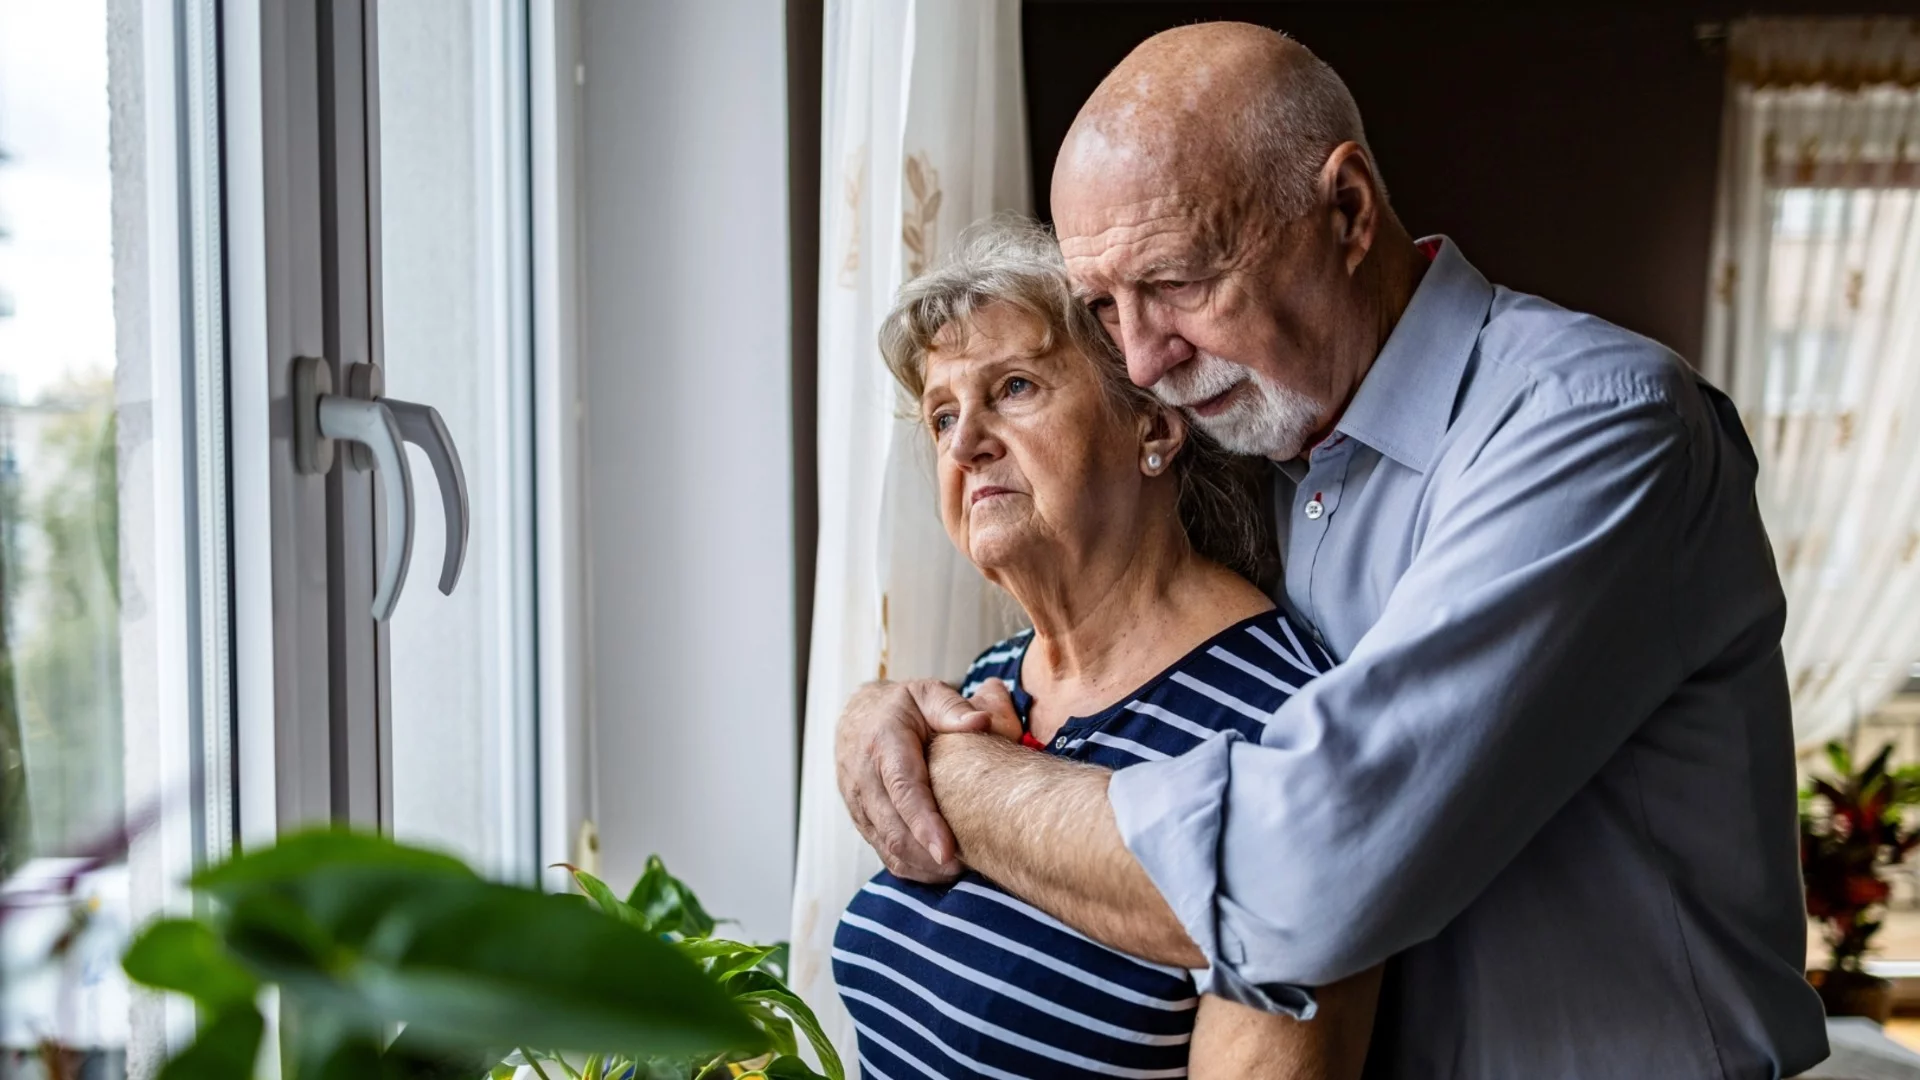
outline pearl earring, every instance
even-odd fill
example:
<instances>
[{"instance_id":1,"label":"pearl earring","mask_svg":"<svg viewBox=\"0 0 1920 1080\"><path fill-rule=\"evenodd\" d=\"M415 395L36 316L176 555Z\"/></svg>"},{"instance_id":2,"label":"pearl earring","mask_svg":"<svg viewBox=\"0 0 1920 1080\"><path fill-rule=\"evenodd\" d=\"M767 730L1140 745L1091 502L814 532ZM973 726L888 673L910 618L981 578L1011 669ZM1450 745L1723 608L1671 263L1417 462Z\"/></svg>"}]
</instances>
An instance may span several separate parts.
<instances>
[{"instance_id":1,"label":"pearl earring","mask_svg":"<svg viewBox=\"0 0 1920 1080\"><path fill-rule=\"evenodd\" d=\"M1162 458L1156 453L1150 453L1147 458L1147 464L1150 471L1157 472L1162 466Z\"/></svg>"}]
</instances>

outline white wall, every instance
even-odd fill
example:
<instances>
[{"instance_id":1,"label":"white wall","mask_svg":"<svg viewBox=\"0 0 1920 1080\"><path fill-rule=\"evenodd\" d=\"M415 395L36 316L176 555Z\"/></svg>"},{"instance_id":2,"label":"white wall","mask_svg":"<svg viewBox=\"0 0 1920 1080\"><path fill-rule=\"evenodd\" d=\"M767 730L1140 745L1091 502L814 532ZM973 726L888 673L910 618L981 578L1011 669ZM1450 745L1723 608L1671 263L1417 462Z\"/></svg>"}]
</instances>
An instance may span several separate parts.
<instances>
[{"instance_id":1,"label":"white wall","mask_svg":"<svg viewBox=\"0 0 1920 1080\"><path fill-rule=\"evenodd\" d=\"M653 851L699 892L714 914L738 918L745 936L774 941L787 933L792 868L795 738L784 4L776 0L583 0L580 31L585 67L583 118L586 469L594 798L605 876L623 888Z\"/></svg>"}]
</instances>

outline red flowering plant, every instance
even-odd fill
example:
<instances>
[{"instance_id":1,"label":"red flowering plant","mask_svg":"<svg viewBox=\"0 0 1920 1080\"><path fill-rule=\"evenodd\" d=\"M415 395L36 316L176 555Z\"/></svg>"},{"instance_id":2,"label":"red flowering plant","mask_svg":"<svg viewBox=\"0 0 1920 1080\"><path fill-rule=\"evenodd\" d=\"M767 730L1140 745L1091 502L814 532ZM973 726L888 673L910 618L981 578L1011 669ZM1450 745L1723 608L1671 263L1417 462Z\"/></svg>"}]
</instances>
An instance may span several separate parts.
<instances>
[{"instance_id":1,"label":"red flowering plant","mask_svg":"<svg viewBox=\"0 0 1920 1080\"><path fill-rule=\"evenodd\" d=\"M1920 841L1920 830L1905 827L1906 808L1920 804L1920 765L1888 769L1892 746L1884 746L1866 766L1856 771L1849 748L1836 741L1825 748L1834 775L1830 778L1812 777L1800 794L1799 825L1807 914L1824 925L1824 938L1831 951L1830 971L1859 972L1872 938L1882 925L1880 916L1892 890L1883 873L1904 861Z\"/></svg>"}]
</instances>

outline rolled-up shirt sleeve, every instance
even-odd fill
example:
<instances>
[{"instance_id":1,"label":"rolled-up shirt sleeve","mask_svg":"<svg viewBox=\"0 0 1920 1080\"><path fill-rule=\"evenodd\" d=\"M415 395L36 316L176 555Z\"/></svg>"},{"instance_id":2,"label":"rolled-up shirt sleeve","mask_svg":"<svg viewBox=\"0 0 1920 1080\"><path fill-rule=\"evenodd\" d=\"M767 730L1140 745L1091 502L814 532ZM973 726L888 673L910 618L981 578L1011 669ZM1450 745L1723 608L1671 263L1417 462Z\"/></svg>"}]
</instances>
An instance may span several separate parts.
<instances>
[{"instance_id":1,"label":"rolled-up shirt sleeve","mask_svg":"<svg viewBox=\"0 0 1920 1080\"><path fill-rule=\"evenodd\" d=\"M1445 456L1437 463L1424 537L1376 622L1338 667L1308 684L1273 716L1258 742L1218 737L1185 756L1116 772L1109 793L1121 835L1208 959L1200 989L1271 1011L1310 1015L1313 988L1352 975L1436 934L1472 901L1675 688L1689 669L1677 627L1676 585L1692 514L1707 497L1693 460L1696 417L1682 416L1664 394L1627 385L1580 393L1549 383L1527 388L1474 454Z\"/></svg>"}]
</instances>

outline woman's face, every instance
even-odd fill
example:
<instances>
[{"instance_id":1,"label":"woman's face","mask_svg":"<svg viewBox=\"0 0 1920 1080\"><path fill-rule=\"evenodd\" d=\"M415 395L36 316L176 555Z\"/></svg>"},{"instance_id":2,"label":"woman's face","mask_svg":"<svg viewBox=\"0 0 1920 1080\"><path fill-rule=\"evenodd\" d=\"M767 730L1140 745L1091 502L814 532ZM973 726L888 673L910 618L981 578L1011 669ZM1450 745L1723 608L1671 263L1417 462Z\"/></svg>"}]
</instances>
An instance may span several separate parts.
<instances>
[{"instance_id":1,"label":"woman's face","mask_svg":"<svg viewBox=\"0 0 1920 1080\"><path fill-rule=\"evenodd\" d=\"M992 304L975 312L962 346L952 344L960 335L943 330L927 354L921 415L935 443L942 521L953 543L993 580L1002 572L1073 563L1091 556L1103 538L1132 545L1141 509L1145 426L1114 408L1091 361L1064 339L1042 352L1045 331L1038 319L1006 304Z\"/></svg>"}]
</instances>

